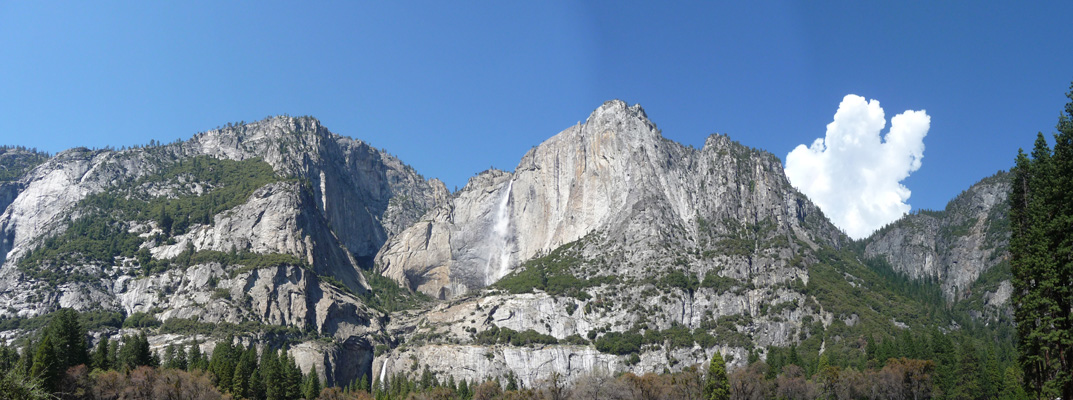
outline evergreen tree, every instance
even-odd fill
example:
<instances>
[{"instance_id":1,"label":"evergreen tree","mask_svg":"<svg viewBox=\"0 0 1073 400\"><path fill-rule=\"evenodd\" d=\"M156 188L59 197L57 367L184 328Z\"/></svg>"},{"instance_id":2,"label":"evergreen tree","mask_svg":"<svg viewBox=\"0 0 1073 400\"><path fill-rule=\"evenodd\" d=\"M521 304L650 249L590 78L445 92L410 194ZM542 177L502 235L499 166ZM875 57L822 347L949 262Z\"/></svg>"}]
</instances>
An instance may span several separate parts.
<instances>
[{"instance_id":1,"label":"evergreen tree","mask_svg":"<svg viewBox=\"0 0 1073 400\"><path fill-rule=\"evenodd\" d=\"M302 396L301 384L304 377L301 371L297 366L293 357L288 354L286 349L281 349L281 353L279 358L281 367L282 375L284 382L284 392L287 399L296 399Z\"/></svg>"},{"instance_id":2,"label":"evergreen tree","mask_svg":"<svg viewBox=\"0 0 1073 400\"><path fill-rule=\"evenodd\" d=\"M175 344L170 344L165 348L164 355L162 358L162 365L166 368L173 368L173 366L175 355Z\"/></svg>"},{"instance_id":3,"label":"evergreen tree","mask_svg":"<svg viewBox=\"0 0 1073 400\"><path fill-rule=\"evenodd\" d=\"M472 399L472 393L468 381L463 378L459 384L458 393L459 398L463 400L468 400Z\"/></svg>"},{"instance_id":4,"label":"evergreen tree","mask_svg":"<svg viewBox=\"0 0 1073 400\"><path fill-rule=\"evenodd\" d=\"M188 370L188 363L186 351L182 346L178 346L175 351L174 359L172 361L172 366L169 367L182 370Z\"/></svg>"},{"instance_id":5,"label":"evergreen tree","mask_svg":"<svg viewBox=\"0 0 1073 400\"><path fill-rule=\"evenodd\" d=\"M956 377L956 384L947 398L955 400L969 400L982 398L982 392L978 378L979 374L978 369L979 360L975 348L970 341L966 340L960 351L961 357L959 366Z\"/></svg>"},{"instance_id":6,"label":"evergreen tree","mask_svg":"<svg viewBox=\"0 0 1073 400\"><path fill-rule=\"evenodd\" d=\"M359 390L370 391L370 384L367 376L363 374L358 382L358 388Z\"/></svg>"},{"instance_id":7,"label":"evergreen tree","mask_svg":"<svg viewBox=\"0 0 1073 400\"><path fill-rule=\"evenodd\" d=\"M61 370L65 371L70 367L83 364L89 364L88 346L86 340L86 332L79 320L78 313L70 308L62 308L52 314L52 319L45 330L46 334L52 337L56 353L56 363Z\"/></svg>"},{"instance_id":8,"label":"evergreen tree","mask_svg":"<svg viewBox=\"0 0 1073 400\"><path fill-rule=\"evenodd\" d=\"M23 349L21 358L23 362L22 371L24 375L33 376L31 372L33 368L35 355L36 353L37 347L32 338L28 338L26 346Z\"/></svg>"},{"instance_id":9,"label":"evergreen tree","mask_svg":"<svg viewBox=\"0 0 1073 400\"><path fill-rule=\"evenodd\" d=\"M237 360L232 344L234 339L232 335L228 335L223 341L217 343L214 347L209 363L208 370L215 376L217 386L227 391L232 388L232 380Z\"/></svg>"},{"instance_id":10,"label":"evergreen tree","mask_svg":"<svg viewBox=\"0 0 1073 400\"><path fill-rule=\"evenodd\" d=\"M44 337L38 345L34 354L33 366L30 372L30 376L38 379L41 383L44 389L50 392L55 392L64 370L62 370L59 361L56 356L56 350L53 343L53 339L51 335L44 335Z\"/></svg>"},{"instance_id":11,"label":"evergreen tree","mask_svg":"<svg viewBox=\"0 0 1073 400\"><path fill-rule=\"evenodd\" d=\"M1039 397L1073 399L1073 203L1073 97L1072 91L1066 95L1071 99L1059 119L1053 154L1042 133L1038 134L1030 159L1022 150L1018 152L1009 196L1011 236L1009 248L1014 290L1013 301L1020 353L1019 361L1023 370L1026 389Z\"/></svg>"},{"instance_id":12,"label":"evergreen tree","mask_svg":"<svg viewBox=\"0 0 1073 400\"><path fill-rule=\"evenodd\" d=\"M1017 400L1029 398L1025 392L1021 380L1021 373L1017 368L1010 366L1005 369L1001 390L998 398L1002 400Z\"/></svg>"},{"instance_id":13,"label":"evergreen tree","mask_svg":"<svg viewBox=\"0 0 1073 400\"><path fill-rule=\"evenodd\" d=\"M803 365L798 354L796 345L791 345L790 347L789 354L786 361L785 365L795 365L799 366L799 367ZM882 362L886 360L880 360Z\"/></svg>"},{"instance_id":14,"label":"evergreen tree","mask_svg":"<svg viewBox=\"0 0 1073 400\"><path fill-rule=\"evenodd\" d=\"M253 371L250 377L250 380L248 394L250 399L257 400L263 400L266 398L265 389L265 385L260 366Z\"/></svg>"},{"instance_id":15,"label":"evergreen tree","mask_svg":"<svg viewBox=\"0 0 1073 400\"><path fill-rule=\"evenodd\" d=\"M319 395L321 391L321 386L319 377L315 365L305 378L303 385L303 390L304 398L308 400L315 400Z\"/></svg>"},{"instance_id":16,"label":"evergreen tree","mask_svg":"<svg viewBox=\"0 0 1073 400\"><path fill-rule=\"evenodd\" d=\"M188 350L187 355L187 371L202 370L207 370L207 364L201 351L199 343L195 341Z\"/></svg>"},{"instance_id":17,"label":"evergreen tree","mask_svg":"<svg viewBox=\"0 0 1073 400\"><path fill-rule=\"evenodd\" d=\"M19 354L14 348L6 345L0 345L0 373L1 373L17 369L20 364Z\"/></svg>"},{"instance_id":18,"label":"evergreen tree","mask_svg":"<svg viewBox=\"0 0 1073 400\"><path fill-rule=\"evenodd\" d=\"M979 374L978 379L982 393L984 398L997 398L1002 387L1003 381L1003 371L999 365L997 356L992 343L984 352L984 357L981 365L978 371Z\"/></svg>"},{"instance_id":19,"label":"evergreen tree","mask_svg":"<svg viewBox=\"0 0 1073 400\"><path fill-rule=\"evenodd\" d=\"M108 364L110 367L110 369L116 369L120 368L118 360L119 346L119 341L113 341L109 340L108 355L107 353Z\"/></svg>"},{"instance_id":20,"label":"evergreen tree","mask_svg":"<svg viewBox=\"0 0 1073 400\"><path fill-rule=\"evenodd\" d=\"M726 365L720 353L717 350L713 355L709 364L704 387L704 398L710 400L728 400L730 397L729 383L726 371ZM796 350L795 352L791 354L796 354Z\"/></svg>"},{"instance_id":21,"label":"evergreen tree","mask_svg":"<svg viewBox=\"0 0 1073 400\"><path fill-rule=\"evenodd\" d=\"M93 368L100 370L107 370L112 368L109 355L109 338L102 336L98 342L97 346L96 346L91 358Z\"/></svg>"},{"instance_id":22,"label":"evergreen tree","mask_svg":"<svg viewBox=\"0 0 1073 400\"><path fill-rule=\"evenodd\" d=\"M251 397L250 394L251 378L254 372L257 368L257 357L256 350L251 343L248 349L242 351L239 357L233 373L231 391L236 397L247 398Z\"/></svg>"},{"instance_id":23,"label":"evergreen tree","mask_svg":"<svg viewBox=\"0 0 1073 400\"><path fill-rule=\"evenodd\" d=\"M133 369L139 366L153 366L153 357L150 350L148 340L144 333L132 336L124 336L123 341L123 346L119 349L117 359L118 365L125 369Z\"/></svg>"},{"instance_id":24,"label":"evergreen tree","mask_svg":"<svg viewBox=\"0 0 1073 400\"><path fill-rule=\"evenodd\" d=\"M511 391L517 391L519 388L517 381L516 376L513 371L510 371L507 376L507 381L506 390ZM426 372L428 372L427 365L426 366Z\"/></svg>"},{"instance_id":25,"label":"evergreen tree","mask_svg":"<svg viewBox=\"0 0 1073 400\"><path fill-rule=\"evenodd\" d=\"M265 398L269 400L281 400L285 398L286 394L283 375L280 368L280 363L278 358L278 354L275 350L265 346L262 351L260 366L261 377L264 381L265 393Z\"/></svg>"}]
</instances>

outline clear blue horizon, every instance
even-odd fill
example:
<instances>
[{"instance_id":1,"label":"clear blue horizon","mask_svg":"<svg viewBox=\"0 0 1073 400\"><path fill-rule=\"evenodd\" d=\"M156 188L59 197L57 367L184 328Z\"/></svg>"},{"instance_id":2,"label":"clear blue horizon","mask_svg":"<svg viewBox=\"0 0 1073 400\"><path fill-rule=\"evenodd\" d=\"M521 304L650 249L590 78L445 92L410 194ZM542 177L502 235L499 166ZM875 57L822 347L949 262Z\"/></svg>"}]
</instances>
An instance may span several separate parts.
<instances>
[{"instance_id":1,"label":"clear blue horizon","mask_svg":"<svg viewBox=\"0 0 1073 400\"><path fill-rule=\"evenodd\" d=\"M313 115L335 133L360 139L397 156L427 177L441 178L452 189L488 167L512 170L526 150L581 120L606 100L617 98L642 105L667 138L698 147L711 133L723 133L744 144L768 151L784 159L797 146L822 138L845 94L879 100L888 119L906 110L926 110L931 119L920 168L905 180L913 209L939 209L970 184L1012 165L1018 147L1030 147L1037 132L1052 133L1073 79L1073 55L1062 47L1069 38L1067 15L1073 15L1073 2L975 4L950 2L899 4L816 2L649 4L637 2L315 2L311 3L157 2L60 3L46 2L0 2L0 144L27 146L54 153L73 147L117 147L182 139L233 121L252 121L276 114Z\"/></svg>"}]
</instances>

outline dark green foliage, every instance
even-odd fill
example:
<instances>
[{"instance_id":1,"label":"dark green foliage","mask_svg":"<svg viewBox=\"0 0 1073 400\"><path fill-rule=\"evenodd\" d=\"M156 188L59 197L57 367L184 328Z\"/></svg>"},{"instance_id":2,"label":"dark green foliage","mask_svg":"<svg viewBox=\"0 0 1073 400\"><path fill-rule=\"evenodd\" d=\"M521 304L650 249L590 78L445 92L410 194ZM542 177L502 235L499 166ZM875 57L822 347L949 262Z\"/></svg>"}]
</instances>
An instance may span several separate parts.
<instances>
[{"instance_id":1,"label":"dark green foliage","mask_svg":"<svg viewBox=\"0 0 1073 400\"><path fill-rule=\"evenodd\" d=\"M1047 398L1073 398L1073 90L1066 95L1071 99L1060 118L1053 153L1042 133L1038 135L1030 157L1020 150L1017 156L1010 196L1010 260L1014 293L1011 297L1014 305L1021 364L1026 389L1035 395Z\"/></svg>"},{"instance_id":2,"label":"dark green foliage","mask_svg":"<svg viewBox=\"0 0 1073 400\"><path fill-rule=\"evenodd\" d=\"M265 398L271 400L283 399L286 391L285 387L283 374L279 359L277 350L265 346L262 350L262 355L260 361L260 374L265 386Z\"/></svg>"},{"instance_id":3,"label":"dark green foliage","mask_svg":"<svg viewBox=\"0 0 1073 400\"><path fill-rule=\"evenodd\" d=\"M216 343L212 352L208 367L208 371L212 373L216 379L216 383L218 387L225 388L229 391L233 389L232 380L237 362L241 351L235 351L233 345L234 337L229 335L226 339Z\"/></svg>"},{"instance_id":4,"label":"dark green foliage","mask_svg":"<svg viewBox=\"0 0 1073 400\"><path fill-rule=\"evenodd\" d=\"M694 275L685 273L681 271L675 270L661 278L660 282L663 287L671 288L675 288L692 294L698 287L700 283Z\"/></svg>"},{"instance_id":5,"label":"dark green foliage","mask_svg":"<svg viewBox=\"0 0 1073 400\"><path fill-rule=\"evenodd\" d=\"M43 244L33 250L18 262L19 267L25 272L36 279L43 279L51 282L65 278L45 265L54 265L73 264L82 262L113 266L116 256L133 257L144 239L128 231L126 224L104 214L103 209L84 206L85 215L71 222L66 231L60 235L46 239ZM70 276L65 280L89 280L86 276Z\"/></svg>"},{"instance_id":6,"label":"dark green foliage","mask_svg":"<svg viewBox=\"0 0 1073 400\"><path fill-rule=\"evenodd\" d=\"M30 377L20 370L16 368L14 369L6 370L0 378L0 398L10 399L31 400L52 400L56 398L37 380Z\"/></svg>"},{"instance_id":7,"label":"dark green foliage","mask_svg":"<svg viewBox=\"0 0 1073 400\"><path fill-rule=\"evenodd\" d=\"M151 314L144 312L135 312L126 318L126 319L123 323L123 328L151 328L159 326L160 322Z\"/></svg>"},{"instance_id":8,"label":"dark green foliage","mask_svg":"<svg viewBox=\"0 0 1073 400\"><path fill-rule=\"evenodd\" d=\"M315 400L320 395L321 389L321 385L319 376L315 367L313 367L304 379L302 389L304 398L307 400Z\"/></svg>"},{"instance_id":9,"label":"dark green foliage","mask_svg":"<svg viewBox=\"0 0 1073 400\"><path fill-rule=\"evenodd\" d=\"M17 369L21 366L20 356L16 348L5 345L0 345L0 373L13 369Z\"/></svg>"},{"instance_id":10,"label":"dark green foliage","mask_svg":"<svg viewBox=\"0 0 1073 400\"><path fill-rule=\"evenodd\" d=\"M619 355L624 355L639 352L645 337L635 331L629 331L627 332L609 332L596 339L595 344L597 350L601 352Z\"/></svg>"},{"instance_id":11,"label":"dark green foliage","mask_svg":"<svg viewBox=\"0 0 1073 400\"><path fill-rule=\"evenodd\" d=\"M581 258L578 242L573 242L559 247L547 255L531 259L497 282L493 286L503 289L513 294L530 293L538 289L554 296L568 296L583 300L591 298L585 289L615 282L615 278L611 276L595 276L580 278L576 275L576 268L586 262Z\"/></svg>"},{"instance_id":12,"label":"dark green foliage","mask_svg":"<svg viewBox=\"0 0 1073 400\"><path fill-rule=\"evenodd\" d=\"M725 363L720 353L715 351L710 361L705 378L704 394L704 398L708 400L729 400L730 396L730 390Z\"/></svg>"},{"instance_id":13,"label":"dark green foliage","mask_svg":"<svg viewBox=\"0 0 1073 400\"><path fill-rule=\"evenodd\" d=\"M184 370L189 370L189 364L186 350L181 346L177 346L174 344L169 344L166 350L163 367Z\"/></svg>"},{"instance_id":14,"label":"dark green foliage","mask_svg":"<svg viewBox=\"0 0 1073 400\"><path fill-rule=\"evenodd\" d=\"M239 346L234 347L232 351L237 353L237 361L234 368L230 392L237 397L244 398L251 398L251 378L258 365L257 359L258 355L255 347L251 345L245 351Z\"/></svg>"},{"instance_id":15,"label":"dark green foliage","mask_svg":"<svg viewBox=\"0 0 1073 400\"><path fill-rule=\"evenodd\" d=\"M154 222L165 231L165 237L184 233L193 223L211 224L213 215L232 208L246 201L254 190L279 179L268 164L259 159L238 161L220 160L205 156L199 156L173 164L156 173L105 192L88 196L75 205L81 215L60 235L46 239L44 243L19 260L19 268L36 278L56 282L88 279L87 277L59 274L46 266L85 263L112 266L119 256L137 259L146 273L165 269L172 265L189 265L192 251L184 254L183 258L174 263L153 261L140 247L145 239L129 231L128 221ZM187 180L196 181L210 190L203 193L182 193L177 197L160 197L144 198L134 189L147 184L179 184Z\"/></svg>"},{"instance_id":16,"label":"dark green foliage","mask_svg":"<svg viewBox=\"0 0 1073 400\"><path fill-rule=\"evenodd\" d=\"M115 311L84 311L78 313L79 321L83 328L88 331L95 331L106 327L117 328L121 327L124 321L123 313Z\"/></svg>"},{"instance_id":17,"label":"dark green foliage","mask_svg":"<svg viewBox=\"0 0 1073 400\"><path fill-rule=\"evenodd\" d=\"M560 340L560 344L581 345L587 345L591 342L577 334L573 334L568 336L567 336Z\"/></svg>"},{"instance_id":18,"label":"dark green foliage","mask_svg":"<svg viewBox=\"0 0 1073 400\"><path fill-rule=\"evenodd\" d=\"M122 342L122 347L120 347L117 356L117 368L128 369L133 369L139 366L156 366L151 352L147 338L144 333L132 336L124 336Z\"/></svg>"},{"instance_id":19,"label":"dark green foliage","mask_svg":"<svg viewBox=\"0 0 1073 400\"><path fill-rule=\"evenodd\" d=\"M420 292L411 293L392 279L375 272L364 272L365 279L372 289L361 296L365 303L376 309L387 313L415 308L432 300L432 298ZM336 280L334 285L341 288L346 287ZM331 277L321 277L330 282Z\"/></svg>"},{"instance_id":20,"label":"dark green foliage","mask_svg":"<svg viewBox=\"0 0 1073 400\"><path fill-rule=\"evenodd\" d=\"M40 152L35 149L30 149L20 146L6 146L0 146L0 182L7 181L12 181L17 179L38 165L45 162L50 157L46 152Z\"/></svg>"},{"instance_id":21,"label":"dark green foliage","mask_svg":"<svg viewBox=\"0 0 1073 400\"><path fill-rule=\"evenodd\" d=\"M30 371L30 375L41 382L42 388L50 392L55 392L64 370L56 358L56 350L51 335L45 335L41 342L37 343L36 350L33 355L33 365Z\"/></svg>"},{"instance_id":22,"label":"dark green foliage","mask_svg":"<svg viewBox=\"0 0 1073 400\"><path fill-rule=\"evenodd\" d=\"M187 352L187 355L188 371L193 371L197 370L202 371L208 370L208 366L209 362L201 351L199 344L196 342L191 344Z\"/></svg>"},{"instance_id":23,"label":"dark green foliage","mask_svg":"<svg viewBox=\"0 0 1073 400\"><path fill-rule=\"evenodd\" d=\"M269 325L254 321L245 321L239 324L225 322L213 323L202 322L195 319L177 318L171 318L164 321L156 331L160 334L183 334L190 335L194 334L207 335L221 338L228 336L257 333L265 337L282 341L291 341L316 338L316 331L304 332L300 328L292 326Z\"/></svg>"},{"instance_id":24,"label":"dark green foliage","mask_svg":"<svg viewBox=\"0 0 1073 400\"><path fill-rule=\"evenodd\" d=\"M540 344L557 344L558 340L554 337L549 335L541 334L531 329L520 332L515 331L509 328L500 328L493 326L493 327L478 334L476 338L476 342L482 344L509 344L513 346L524 346Z\"/></svg>"},{"instance_id":25,"label":"dark green foliage","mask_svg":"<svg viewBox=\"0 0 1073 400\"><path fill-rule=\"evenodd\" d=\"M700 287L713 289L718 293L726 292L737 286L738 287L742 286L741 282L735 279L718 275L715 271L709 271L700 283Z\"/></svg>"},{"instance_id":26,"label":"dark green foliage","mask_svg":"<svg viewBox=\"0 0 1073 400\"><path fill-rule=\"evenodd\" d=\"M290 399L297 399L302 396L301 385L303 378L302 374L296 363L294 358L287 353L286 349L282 349L279 358L281 367L281 371L284 381L284 388L285 398Z\"/></svg>"},{"instance_id":27,"label":"dark green foliage","mask_svg":"<svg viewBox=\"0 0 1073 400\"><path fill-rule=\"evenodd\" d=\"M86 339L86 331L82 326L77 312L69 308L64 308L52 313L53 317L44 333L46 337L51 337L55 353L55 361L61 370L65 371L70 367L82 364L89 364L88 345Z\"/></svg>"}]
</instances>

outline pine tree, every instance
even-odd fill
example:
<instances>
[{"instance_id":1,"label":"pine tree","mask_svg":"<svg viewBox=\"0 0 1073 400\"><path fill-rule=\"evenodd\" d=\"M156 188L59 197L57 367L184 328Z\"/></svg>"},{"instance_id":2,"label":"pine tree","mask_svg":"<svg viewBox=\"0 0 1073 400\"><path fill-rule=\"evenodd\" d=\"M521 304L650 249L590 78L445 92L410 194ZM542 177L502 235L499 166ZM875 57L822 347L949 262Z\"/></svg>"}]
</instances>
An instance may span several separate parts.
<instances>
[{"instance_id":1,"label":"pine tree","mask_svg":"<svg viewBox=\"0 0 1073 400\"><path fill-rule=\"evenodd\" d=\"M459 384L458 393L459 398L463 400L468 400L472 398L472 393L469 386L467 379L462 379Z\"/></svg>"},{"instance_id":2,"label":"pine tree","mask_svg":"<svg viewBox=\"0 0 1073 400\"><path fill-rule=\"evenodd\" d=\"M301 371L297 366L293 357L288 354L286 349L282 349L279 357L284 383L284 392L287 399L296 399L302 396L301 384L304 377Z\"/></svg>"},{"instance_id":3,"label":"pine tree","mask_svg":"<svg viewBox=\"0 0 1073 400\"><path fill-rule=\"evenodd\" d=\"M25 346L22 351L22 356L21 358L23 362L22 371L24 375L32 376L31 372L33 368L35 355L37 348L32 338L29 338Z\"/></svg>"},{"instance_id":4,"label":"pine tree","mask_svg":"<svg viewBox=\"0 0 1073 400\"><path fill-rule=\"evenodd\" d=\"M186 352L184 348L180 345L176 349L174 357L171 368L186 370L188 367L188 362Z\"/></svg>"},{"instance_id":5,"label":"pine tree","mask_svg":"<svg viewBox=\"0 0 1073 400\"><path fill-rule=\"evenodd\" d=\"M1002 400L1018 400L1028 398L1027 393L1025 393L1021 380L1021 372L1016 368L1012 366L1006 368L1003 379L1001 391L998 398Z\"/></svg>"},{"instance_id":6,"label":"pine tree","mask_svg":"<svg viewBox=\"0 0 1073 400\"><path fill-rule=\"evenodd\" d=\"M253 371L250 377L250 381L248 394L250 399L258 400L262 400L266 398L265 385L260 366Z\"/></svg>"},{"instance_id":7,"label":"pine tree","mask_svg":"<svg viewBox=\"0 0 1073 400\"><path fill-rule=\"evenodd\" d=\"M187 354L187 370L190 371L207 369L207 364L201 351L199 343L195 341L188 350Z\"/></svg>"},{"instance_id":8,"label":"pine tree","mask_svg":"<svg viewBox=\"0 0 1073 400\"><path fill-rule=\"evenodd\" d=\"M232 345L234 339L232 335L228 335L223 341L217 343L214 347L209 363L208 369L216 378L216 382L217 386L227 391L232 388L232 380L237 359L234 354L234 349Z\"/></svg>"},{"instance_id":9,"label":"pine tree","mask_svg":"<svg viewBox=\"0 0 1073 400\"><path fill-rule=\"evenodd\" d=\"M53 343L53 339L51 335L44 335L44 337L37 347L33 357L33 365L29 376L39 379L44 389L50 392L55 392L63 371L56 354L56 350Z\"/></svg>"},{"instance_id":10,"label":"pine tree","mask_svg":"<svg viewBox=\"0 0 1073 400\"><path fill-rule=\"evenodd\" d=\"M232 380L231 393L237 397L244 398L251 397L249 393L251 384L250 379L257 367L257 356L255 348L251 344L249 348L241 353L235 367Z\"/></svg>"},{"instance_id":11,"label":"pine tree","mask_svg":"<svg viewBox=\"0 0 1073 400\"><path fill-rule=\"evenodd\" d=\"M1059 120L1054 152L1049 147L1042 133L1038 134L1030 159L1022 150L1018 152L1009 196L1011 236L1009 248L1014 290L1013 300L1020 353L1019 362L1024 372L1024 383L1027 390L1037 396L1052 398L1073 398L1073 203L1073 144L1073 90L1066 95L1071 99Z\"/></svg>"},{"instance_id":12,"label":"pine tree","mask_svg":"<svg viewBox=\"0 0 1073 400\"><path fill-rule=\"evenodd\" d=\"M708 368L704 389L704 398L710 400L726 400L730 398L729 382L727 376L725 363L720 353L716 350L711 359ZM794 352L790 354L796 354L796 350Z\"/></svg>"},{"instance_id":13,"label":"pine tree","mask_svg":"<svg viewBox=\"0 0 1073 400\"><path fill-rule=\"evenodd\" d=\"M956 383L947 397L956 400L969 400L981 398L982 392L978 376L979 360L977 356L976 350L969 339L967 339L960 350L961 357L956 376Z\"/></svg>"},{"instance_id":14,"label":"pine tree","mask_svg":"<svg viewBox=\"0 0 1073 400\"><path fill-rule=\"evenodd\" d=\"M65 371L70 367L83 364L89 364L88 346L86 340L86 332L79 321L77 312L69 308L62 308L52 314L52 318L44 330L44 335L51 337L55 352L56 359L52 360L61 371Z\"/></svg>"},{"instance_id":15,"label":"pine tree","mask_svg":"<svg viewBox=\"0 0 1073 400\"><path fill-rule=\"evenodd\" d=\"M304 398L308 400L314 400L319 396L321 389L320 380L315 365L306 377L303 383L303 390Z\"/></svg>"},{"instance_id":16,"label":"pine tree","mask_svg":"<svg viewBox=\"0 0 1073 400\"><path fill-rule=\"evenodd\" d=\"M153 366L153 356L150 350L147 338L144 333L132 336L124 336L123 341L123 346L119 349L117 359L118 365L125 369L133 369L139 366Z\"/></svg>"},{"instance_id":17,"label":"pine tree","mask_svg":"<svg viewBox=\"0 0 1073 400\"><path fill-rule=\"evenodd\" d=\"M162 358L163 363L161 364L166 368L174 368L173 364L175 356L175 344L170 344L165 348L164 355Z\"/></svg>"},{"instance_id":18,"label":"pine tree","mask_svg":"<svg viewBox=\"0 0 1073 400\"><path fill-rule=\"evenodd\" d=\"M283 375L281 372L278 354L275 350L265 346L262 351L260 366L261 377L264 381L265 393L265 398L269 400L281 400L285 398L286 393Z\"/></svg>"},{"instance_id":19,"label":"pine tree","mask_svg":"<svg viewBox=\"0 0 1073 400\"><path fill-rule=\"evenodd\" d=\"M102 336L99 341L92 356L92 367L99 370L107 370L112 368L109 358L109 338Z\"/></svg>"},{"instance_id":20,"label":"pine tree","mask_svg":"<svg viewBox=\"0 0 1073 400\"><path fill-rule=\"evenodd\" d=\"M798 354L796 345L790 345L789 355L786 361L785 365L795 365L799 366L799 367L803 365ZM882 362L886 360L880 360Z\"/></svg>"},{"instance_id":21,"label":"pine tree","mask_svg":"<svg viewBox=\"0 0 1073 400\"><path fill-rule=\"evenodd\" d=\"M367 376L363 374L357 383L358 383L357 387L359 390L370 391L370 384Z\"/></svg>"}]
</instances>

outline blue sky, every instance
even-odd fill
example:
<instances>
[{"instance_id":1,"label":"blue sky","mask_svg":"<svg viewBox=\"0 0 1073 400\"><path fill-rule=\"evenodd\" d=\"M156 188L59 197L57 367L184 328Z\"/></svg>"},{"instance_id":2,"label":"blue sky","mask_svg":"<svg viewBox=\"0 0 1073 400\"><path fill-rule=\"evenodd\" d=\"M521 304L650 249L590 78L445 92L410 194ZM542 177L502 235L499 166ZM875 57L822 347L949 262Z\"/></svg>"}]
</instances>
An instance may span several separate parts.
<instances>
[{"instance_id":1,"label":"blue sky","mask_svg":"<svg viewBox=\"0 0 1073 400\"><path fill-rule=\"evenodd\" d=\"M1013 2L984 5L974 2L918 2L886 4L879 2L719 2L661 4L634 2L140 2L118 3L1 1L0 6L0 143L29 146L55 153L74 146L119 146L180 139L234 121L251 121L278 114L313 115L334 132L358 138L397 155L426 176L442 178L450 188L463 186L470 176L491 166L511 170L527 149L582 119L605 100L616 98L642 105L668 138L699 147L710 133L725 133L743 143L784 157L795 147L822 137L845 94L855 94L880 101L888 119L901 111L925 109L931 118L921 167L903 182L912 192L911 207L938 209L973 182L1011 165L1018 147L1030 147L1036 131L1052 132L1073 76L1068 16L1073 14L1073 2Z\"/></svg>"}]
</instances>

